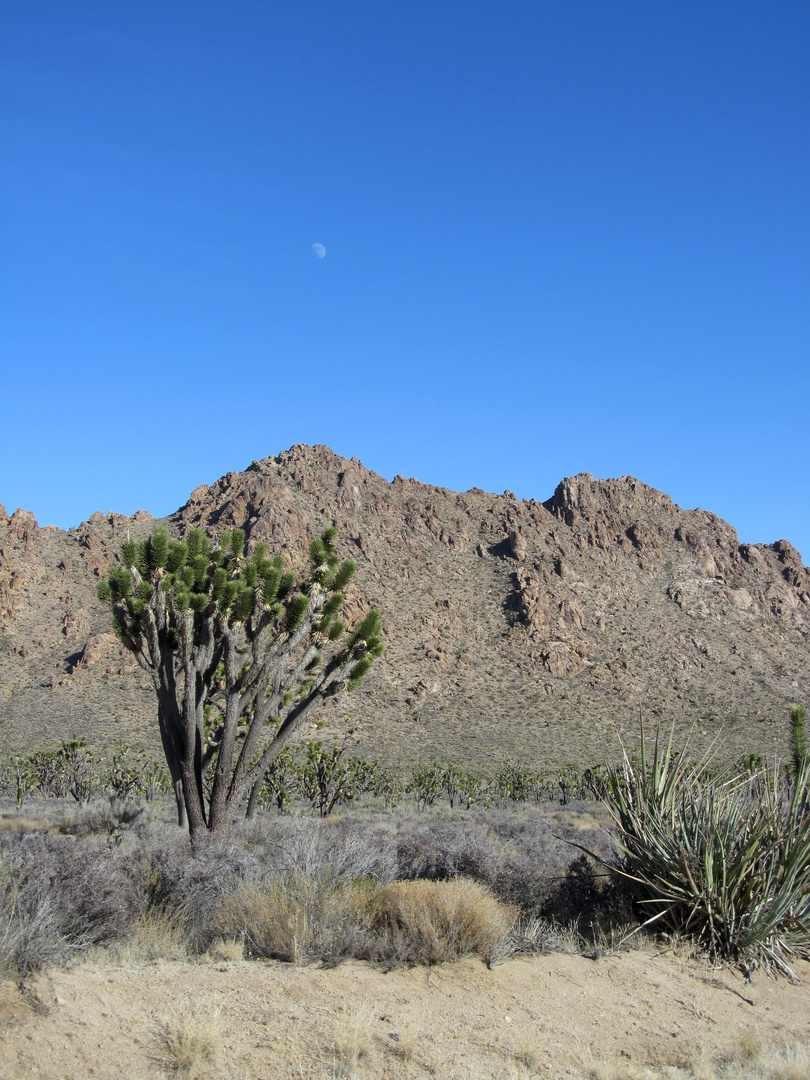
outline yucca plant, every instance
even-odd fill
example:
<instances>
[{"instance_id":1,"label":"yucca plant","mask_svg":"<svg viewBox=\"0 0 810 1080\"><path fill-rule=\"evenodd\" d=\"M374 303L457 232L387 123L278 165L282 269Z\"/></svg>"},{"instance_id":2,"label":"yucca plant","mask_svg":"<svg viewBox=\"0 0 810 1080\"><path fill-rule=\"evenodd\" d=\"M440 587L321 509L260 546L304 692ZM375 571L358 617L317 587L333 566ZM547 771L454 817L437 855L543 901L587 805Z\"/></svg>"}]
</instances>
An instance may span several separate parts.
<instances>
[{"instance_id":1,"label":"yucca plant","mask_svg":"<svg viewBox=\"0 0 810 1080\"><path fill-rule=\"evenodd\" d=\"M659 924L673 933L692 937L712 958L735 962L747 973L759 965L797 979L789 963L791 957L810 955L810 767L805 757L789 782L780 781L780 770L765 767L759 774L708 775L705 760L690 765L685 755L672 753L672 734L665 748L656 739L651 761L642 728L641 763L633 764L625 754L622 765L608 769L604 799L617 827L617 843L623 855L623 873L632 883L641 908L648 916L644 925Z\"/></svg>"}]
</instances>

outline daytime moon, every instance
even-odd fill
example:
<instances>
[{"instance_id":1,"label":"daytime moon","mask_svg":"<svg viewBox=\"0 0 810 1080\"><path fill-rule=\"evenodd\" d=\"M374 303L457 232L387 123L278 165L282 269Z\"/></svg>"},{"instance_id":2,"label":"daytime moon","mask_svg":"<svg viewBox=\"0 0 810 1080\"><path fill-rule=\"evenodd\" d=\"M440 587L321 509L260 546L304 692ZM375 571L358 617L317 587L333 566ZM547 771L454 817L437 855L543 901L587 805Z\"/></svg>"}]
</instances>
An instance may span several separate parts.
<instances>
[{"instance_id":1,"label":"daytime moon","mask_svg":"<svg viewBox=\"0 0 810 1080\"><path fill-rule=\"evenodd\" d=\"M315 243L311 245L311 249L316 257L322 259L325 257L326 251L325 247L319 243Z\"/></svg>"}]
</instances>

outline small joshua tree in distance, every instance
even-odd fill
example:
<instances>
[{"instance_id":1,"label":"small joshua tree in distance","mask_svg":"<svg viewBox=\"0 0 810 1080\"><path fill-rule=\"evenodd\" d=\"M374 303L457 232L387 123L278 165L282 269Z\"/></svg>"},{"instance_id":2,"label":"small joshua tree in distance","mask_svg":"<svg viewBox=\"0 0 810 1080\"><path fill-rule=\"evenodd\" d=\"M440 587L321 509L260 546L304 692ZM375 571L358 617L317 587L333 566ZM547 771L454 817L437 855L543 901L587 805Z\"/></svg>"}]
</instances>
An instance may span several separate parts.
<instances>
[{"instance_id":1,"label":"small joshua tree in distance","mask_svg":"<svg viewBox=\"0 0 810 1080\"><path fill-rule=\"evenodd\" d=\"M338 616L343 604L343 591L356 569L353 561L341 561L336 552L337 531L331 526L310 543L308 574L301 580L285 568L281 555L269 560L265 544L257 543L248 559L243 529L225 533L215 543L200 529L191 529L183 540L173 541L161 526L145 541L127 540L121 547L122 563L114 565L98 589L99 598L111 605L115 632L151 678L157 697L160 734L177 801L179 824L187 823L192 841L205 834L224 835L248 792L261 782L274 757L308 720L325 698L358 685L381 650L381 615L372 609L349 634Z\"/></svg>"}]
</instances>

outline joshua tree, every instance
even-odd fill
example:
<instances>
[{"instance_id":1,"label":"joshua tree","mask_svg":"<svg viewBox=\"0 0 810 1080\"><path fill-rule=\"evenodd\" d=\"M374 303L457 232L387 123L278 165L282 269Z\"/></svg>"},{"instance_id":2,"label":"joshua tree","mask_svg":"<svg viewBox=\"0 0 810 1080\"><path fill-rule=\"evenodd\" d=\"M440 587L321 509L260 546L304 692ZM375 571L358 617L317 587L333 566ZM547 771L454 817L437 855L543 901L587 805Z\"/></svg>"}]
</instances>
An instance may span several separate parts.
<instances>
[{"instance_id":1,"label":"joshua tree","mask_svg":"<svg viewBox=\"0 0 810 1080\"><path fill-rule=\"evenodd\" d=\"M337 532L331 527L310 544L310 568L303 581L285 570L281 555L268 560L264 543L256 544L249 559L244 553L245 533L238 528L213 542L202 530L192 529L182 541L171 541L165 528L157 528L148 540L122 544L122 565L115 565L98 590L100 599L111 604L116 633L151 677L157 696L160 733L177 800L179 824L188 823L192 841L206 832L219 836L227 830L247 792L260 782L273 759L326 697L357 685L381 651L379 613L373 609L347 637L345 624L336 618L343 604L343 591L356 567L349 559L341 563L335 551Z\"/></svg>"}]
</instances>

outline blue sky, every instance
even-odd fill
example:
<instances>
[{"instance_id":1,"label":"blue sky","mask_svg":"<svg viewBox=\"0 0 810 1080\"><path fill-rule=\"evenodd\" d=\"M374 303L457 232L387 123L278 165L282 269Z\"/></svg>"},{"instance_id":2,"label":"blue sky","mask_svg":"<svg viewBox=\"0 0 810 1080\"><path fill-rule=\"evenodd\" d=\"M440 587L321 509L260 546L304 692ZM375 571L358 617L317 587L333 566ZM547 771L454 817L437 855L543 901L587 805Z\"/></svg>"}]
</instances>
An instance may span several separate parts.
<instances>
[{"instance_id":1,"label":"blue sky","mask_svg":"<svg viewBox=\"0 0 810 1080\"><path fill-rule=\"evenodd\" d=\"M0 502L33 510L40 522L72 527L95 510L165 514L180 505L195 486L298 442L325 443L390 478L399 473L461 490L474 486L545 500L565 474L634 475L668 492L682 506L711 509L731 522L746 542L790 538L810 563L810 107L810 6L803 0L713 2L596 0L385 4L201 0L120 4L82 0L7 0L3 21L2 340Z\"/></svg>"}]
</instances>

